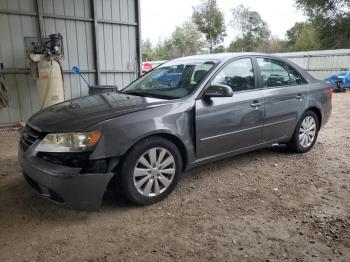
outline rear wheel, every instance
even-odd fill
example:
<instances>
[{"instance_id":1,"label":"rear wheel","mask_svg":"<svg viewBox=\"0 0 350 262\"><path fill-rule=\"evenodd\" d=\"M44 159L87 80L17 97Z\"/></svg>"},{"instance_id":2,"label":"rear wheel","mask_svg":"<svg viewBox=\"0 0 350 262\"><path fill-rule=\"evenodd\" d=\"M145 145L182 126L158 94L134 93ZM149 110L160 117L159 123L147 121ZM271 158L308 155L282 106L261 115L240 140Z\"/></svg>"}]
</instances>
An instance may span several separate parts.
<instances>
[{"instance_id":1,"label":"rear wheel","mask_svg":"<svg viewBox=\"0 0 350 262\"><path fill-rule=\"evenodd\" d=\"M318 135L319 127L319 123L317 115L312 111L306 111L303 115L297 125L292 138L290 142L288 143L288 147L293 151L299 153L303 153L307 152L312 149L316 141Z\"/></svg>"},{"instance_id":2,"label":"rear wheel","mask_svg":"<svg viewBox=\"0 0 350 262\"><path fill-rule=\"evenodd\" d=\"M168 196L173 191L177 184L182 170L182 163L180 154L176 146L168 140L160 137L152 137L144 140L134 146L127 154L122 165L121 183L124 194L131 202L142 205L151 204L162 200Z\"/></svg>"}]
</instances>

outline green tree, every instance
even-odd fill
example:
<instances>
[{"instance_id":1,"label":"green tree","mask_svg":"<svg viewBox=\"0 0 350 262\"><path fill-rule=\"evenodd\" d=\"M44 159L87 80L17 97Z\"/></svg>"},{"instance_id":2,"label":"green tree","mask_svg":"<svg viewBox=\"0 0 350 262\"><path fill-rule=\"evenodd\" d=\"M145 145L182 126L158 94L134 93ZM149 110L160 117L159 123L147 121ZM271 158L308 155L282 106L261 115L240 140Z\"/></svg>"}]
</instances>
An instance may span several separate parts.
<instances>
[{"instance_id":1,"label":"green tree","mask_svg":"<svg viewBox=\"0 0 350 262\"><path fill-rule=\"evenodd\" d=\"M295 44L294 49L295 50L311 51L312 50L319 50L321 46L320 47L320 42L318 36L318 34L315 29L311 26L305 26L302 30L300 35Z\"/></svg>"},{"instance_id":2,"label":"green tree","mask_svg":"<svg viewBox=\"0 0 350 262\"><path fill-rule=\"evenodd\" d=\"M170 50L172 46L171 41L170 39L166 39L163 41L159 41L155 48L154 55L154 60L166 60L170 59Z\"/></svg>"},{"instance_id":3,"label":"green tree","mask_svg":"<svg viewBox=\"0 0 350 262\"><path fill-rule=\"evenodd\" d=\"M241 38L237 38L236 40L232 41L227 49L227 51L232 52L242 52L246 51L245 49L246 45L245 47L246 42L245 39Z\"/></svg>"},{"instance_id":4,"label":"green tree","mask_svg":"<svg viewBox=\"0 0 350 262\"><path fill-rule=\"evenodd\" d=\"M289 29L286 33L286 37L288 42L287 46L288 44L289 49L293 49L295 45L303 30L307 23L305 22L296 22L293 27Z\"/></svg>"},{"instance_id":5,"label":"green tree","mask_svg":"<svg viewBox=\"0 0 350 262\"><path fill-rule=\"evenodd\" d=\"M160 40L154 48L148 40L143 43L143 61L158 60L166 60L184 56L194 55L200 53L204 46L204 42L202 34L196 29L196 27L192 21L186 21L180 26L176 27L176 28L169 38L162 41Z\"/></svg>"},{"instance_id":6,"label":"green tree","mask_svg":"<svg viewBox=\"0 0 350 262\"><path fill-rule=\"evenodd\" d=\"M257 51L261 52L270 53L277 53L284 52L288 51L287 45L287 41L279 39L280 38L271 36L268 40L257 49Z\"/></svg>"},{"instance_id":7,"label":"green tree","mask_svg":"<svg viewBox=\"0 0 350 262\"><path fill-rule=\"evenodd\" d=\"M350 48L350 0L296 0L298 8L302 9L307 16L309 20L313 26L318 35L320 43L320 48L325 49Z\"/></svg>"},{"instance_id":8,"label":"green tree","mask_svg":"<svg viewBox=\"0 0 350 262\"><path fill-rule=\"evenodd\" d=\"M224 16L220 9L218 8L216 0L202 0L201 4L195 8L194 8L192 16L192 20L196 25L198 30L204 34L206 39L209 43L209 49L211 53L214 47L218 44L223 41L223 39L226 35L226 29L225 25Z\"/></svg>"},{"instance_id":9,"label":"green tree","mask_svg":"<svg viewBox=\"0 0 350 262\"><path fill-rule=\"evenodd\" d=\"M232 10L233 18L230 24L234 28L239 31L239 36L235 42L231 43L230 48L229 46L230 51L256 51L261 45L266 44L270 36L270 32L267 23L263 20L258 12L251 10L241 5L236 8Z\"/></svg>"},{"instance_id":10,"label":"green tree","mask_svg":"<svg viewBox=\"0 0 350 262\"><path fill-rule=\"evenodd\" d=\"M213 49L213 53L222 53L226 52L226 49L224 45L220 45L218 46Z\"/></svg>"},{"instance_id":11,"label":"green tree","mask_svg":"<svg viewBox=\"0 0 350 262\"><path fill-rule=\"evenodd\" d=\"M149 61L153 60L154 54L154 52L152 44L148 38L146 41L142 41L142 61Z\"/></svg>"},{"instance_id":12,"label":"green tree","mask_svg":"<svg viewBox=\"0 0 350 262\"><path fill-rule=\"evenodd\" d=\"M320 41L318 34L318 33L314 27L311 23L304 22L300 22L295 24L292 28L288 30L286 34L288 50L291 51L306 51L317 50L321 48Z\"/></svg>"},{"instance_id":13,"label":"green tree","mask_svg":"<svg viewBox=\"0 0 350 262\"><path fill-rule=\"evenodd\" d=\"M202 35L197 29L194 23L190 21L186 21L183 25L176 27L175 31L172 34L170 39L171 43L170 52L170 57L176 57L192 55L198 54L202 49L204 47L204 43Z\"/></svg>"}]
</instances>

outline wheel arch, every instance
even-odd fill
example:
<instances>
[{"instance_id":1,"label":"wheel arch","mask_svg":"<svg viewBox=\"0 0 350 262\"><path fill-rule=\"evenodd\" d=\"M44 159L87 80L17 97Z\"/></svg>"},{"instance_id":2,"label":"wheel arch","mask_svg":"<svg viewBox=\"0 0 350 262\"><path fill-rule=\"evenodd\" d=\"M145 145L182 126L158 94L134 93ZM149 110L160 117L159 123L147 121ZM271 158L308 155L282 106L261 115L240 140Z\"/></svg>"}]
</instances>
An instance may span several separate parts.
<instances>
[{"instance_id":1,"label":"wheel arch","mask_svg":"<svg viewBox=\"0 0 350 262\"><path fill-rule=\"evenodd\" d=\"M175 145L179 150L181 156L182 164L182 170L185 170L188 162L188 158L187 151L186 147L182 140L175 135L174 134L166 133L157 133L159 134L154 134L148 137L162 137L170 141L175 144Z\"/></svg>"},{"instance_id":2,"label":"wheel arch","mask_svg":"<svg viewBox=\"0 0 350 262\"><path fill-rule=\"evenodd\" d=\"M168 140L174 144L178 149L180 153L182 162L182 168L183 172L186 168L188 163L188 153L185 144L179 137L174 134L173 134L168 131L167 131L156 132L148 134L139 139L131 145L127 151L122 155L126 155L130 150L133 147L139 143L143 140L153 137L160 137Z\"/></svg>"},{"instance_id":3,"label":"wheel arch","mask_svg":"<svg viewBox=\"0 0 350 262\"><path fill-rule=\"evenodd\" d=\"M320 109L314 106L309 108L305 111L313 111L316 115L318 119L319 125L319 129L321 128L322 124L322 114Z\"/></svg>"}]
</instances>

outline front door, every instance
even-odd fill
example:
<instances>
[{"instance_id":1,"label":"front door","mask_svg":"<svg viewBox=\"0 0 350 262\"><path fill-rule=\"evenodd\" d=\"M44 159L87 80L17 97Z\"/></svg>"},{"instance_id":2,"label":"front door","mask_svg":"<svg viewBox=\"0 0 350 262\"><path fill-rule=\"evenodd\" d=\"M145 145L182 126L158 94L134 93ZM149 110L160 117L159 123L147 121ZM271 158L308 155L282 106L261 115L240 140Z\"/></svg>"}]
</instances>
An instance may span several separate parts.
<instances>
[{"instance_id":1,"label":"front door","mask_svg":"<svg viewBox=\"0 0 350 262\"><path fill-rule=\"evenodd\" d=\"M264 111L264 99L262 90L256 90L256 77L254 73L254 68L250 58L240 58L229 63L222 68L214 77L211 84L216 84L227 85L231 87L234 93L232 97L203 98L196 101L196 130L197 160L203 159L228 153L251 147L257 144L261 143Z\"/></svg>"}]
</instances>

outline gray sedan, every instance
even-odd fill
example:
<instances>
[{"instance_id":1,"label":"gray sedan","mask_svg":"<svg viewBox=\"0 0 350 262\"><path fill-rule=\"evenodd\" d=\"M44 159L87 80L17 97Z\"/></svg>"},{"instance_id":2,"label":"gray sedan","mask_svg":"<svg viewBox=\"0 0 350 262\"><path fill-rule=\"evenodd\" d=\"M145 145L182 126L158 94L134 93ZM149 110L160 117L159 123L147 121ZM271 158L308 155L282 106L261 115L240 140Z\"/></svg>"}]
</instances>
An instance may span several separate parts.
<instances>
[{"instance_id":1,"label":"gray sedan","mask_svg":"<svg viewBox=\"0 0 350 262\"><path fill-rule=\"evenodd\" d=\"M291 151L301 153L309 151L315 144L319 130L330 118L332 89L324 82L317 80L298 66L281 58L263 54L246 53L192 56L178 59L166 63L144 75L119 92L101 94L74 99L45 109L32 116L24 129L19 148L19 158L25 179L40 195L58 204L77 209L98 209L107 187L118 187L131 202L142 205L151 204L164 199L174 190L182 172L199 165L254 150L270 146L277 143L286 144Z\"/></svg>"}]
</instances>

